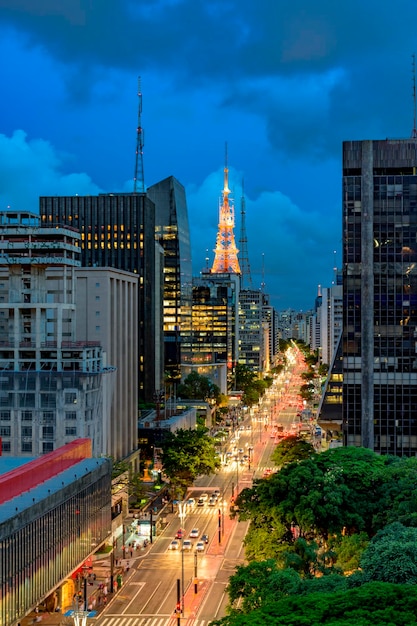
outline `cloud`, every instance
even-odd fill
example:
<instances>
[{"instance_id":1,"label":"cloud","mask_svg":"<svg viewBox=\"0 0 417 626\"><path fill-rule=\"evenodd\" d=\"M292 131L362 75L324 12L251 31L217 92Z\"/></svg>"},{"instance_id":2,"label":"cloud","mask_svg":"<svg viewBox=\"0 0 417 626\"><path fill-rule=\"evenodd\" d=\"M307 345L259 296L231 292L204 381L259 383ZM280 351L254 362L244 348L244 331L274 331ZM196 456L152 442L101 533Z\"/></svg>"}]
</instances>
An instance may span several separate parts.
<instances>
[{"instance_id":1,"label":"cloud","mask_svg":"<svg viewBox=\"0 0 417 626\"><path fill-rule=\"evenodd\" d=\"M8 207L17 211L29 211L37 213L39 209L39 195L55 195L78 194L83 195L99 193L101 190L93 183L88 175L84 173L62 174L62 166L65 160L65 155L59 155L47 141L40 139L28 140L24 131L16 130L11 137L0 134L0 207L3 211Z\"/></svg>"},{"instance_id":2,"label":"cloud","mask_svg":"<svg viewBox=\"0 0 417 626\"><path fill-rule=\"evenodd\" d=\"M323 216L316 211L305 212L281 191L261 193L255 197L245 197L245 229L253 289L260 289L265 283L265 292L270 294L272 304L278 307L305 309L312 305L317 292L318 284L331 285L335 251L340 247L341 228L339 210L328 210L325 229L323 225ZM218 226L219 206L223 184L223 169L209 175L199 187L187 187L187 199L192 245L193 273L197 276L203 268L212 266ZM235 218L234 234L237 248L242 237L241 222L242 174L231 168L229 172L229 187L234 190ZM206 249L201 246L202 240L208 243ZM312 277L317 277L318 283L312 282Z\"/></svg>"}]
</instances>

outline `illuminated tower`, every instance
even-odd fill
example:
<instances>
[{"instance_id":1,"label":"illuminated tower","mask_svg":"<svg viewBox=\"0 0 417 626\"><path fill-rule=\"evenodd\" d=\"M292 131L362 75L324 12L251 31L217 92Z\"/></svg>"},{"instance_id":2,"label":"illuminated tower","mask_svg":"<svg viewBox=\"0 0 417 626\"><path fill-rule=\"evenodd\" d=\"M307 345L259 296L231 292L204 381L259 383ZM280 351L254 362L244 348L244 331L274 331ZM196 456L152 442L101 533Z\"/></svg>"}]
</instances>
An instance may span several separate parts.
<instances>
[{"instance_id":1,"label":"illuminated tower","mask_svg":"<svg viewBox=\"0 0 417 626\"><path fill-rule=\"evenodd\" d=\"M241 274L237 253L238 255L238 250L235 243L233 228L234 228L234 207L232 199L229 198L230 192L228 185L227 148L226 149L226 161L224 171L224 187L222 193L222 198L219 210L219 219L218 232L216 241L215 256L212 268L212 273L224 273Z\"/></svg>"}]
</instances>

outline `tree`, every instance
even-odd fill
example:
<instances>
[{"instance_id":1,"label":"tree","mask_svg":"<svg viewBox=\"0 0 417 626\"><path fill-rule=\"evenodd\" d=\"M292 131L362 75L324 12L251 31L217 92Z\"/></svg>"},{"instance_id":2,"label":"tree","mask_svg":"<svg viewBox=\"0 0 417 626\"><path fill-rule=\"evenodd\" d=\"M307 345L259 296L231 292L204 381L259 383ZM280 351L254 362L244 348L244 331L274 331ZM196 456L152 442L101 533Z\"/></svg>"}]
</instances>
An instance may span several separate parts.
<instances>
[{"instance_id":1,"label":"tree","mask_svg":"<svg viewBox=\"0 0 417 626\"><path fill-rule=\"evenodd\" d=\"M273 463L279 466L309 458L315 455L316 453L312 444L296 435L292 435L285 438L277 445L271 457Z\"/></svg>"},{"instance_id":2,"label":"tree","mask_svg":"<svg viewBox=\"0 0 417 626\"><path fill-rule=\"evenodd\" d=\"M217 404L221 396L219 387L210 381L210 379L204 376L199 375L196 371L192 371L185 379L183 383L178 386L177 391L177 397L183 397L181 398L202 400L215 399Z\"/></svg>"},{"instance_id":3,"label":"tree","mask_svg":"<svg viewBox=\"0 0 417 626\"><path fill-rule=\"evenodd\" d=\"M168 432L161 443L163 471L179 494L184 495L188 486L192 484L197 477L201 475L209 475L217 470L220 466L220 461L218 457L215 453L215 440L207 435L208 431L206 428L198 428L193 430L179 429L173 433Z\"/></svg>"},{"instance_id":4,"label":"tree","mask_svg":"<svg viewBox=\"0 0 417 626\"><path fill-rule=\"evenodd\" d=\"M228 616L209 624L213 626L263 626L267 625L282 626L397 626L415 626L417 622L417 587L410 585L399 585L377 582L371 582L353 589L343 589L344 579L340 577L342 589L334 592L324 592L308 593L308 587L305 587L303 592L281 598L276 601L269 601L258 608L247 613L243 611L233 611ZM329 585L329 581L326 577L321 584L325 587ZM313 590L316 581L311 580L312 586ZM336 590L339 585L336 580Z\"/></svg>"},{"instance_id":5,"label":"tree","mask_svg":"<svg viewBox=\"0 0 417 626\"><path fill-rule=\"evenodd\" d=\"M417 529L404 527L401 523L397 522L389 525L377 533L363 553L360 563L366 581L374 580L404 584L417 584Z\"/></svg>"}]
</instances>

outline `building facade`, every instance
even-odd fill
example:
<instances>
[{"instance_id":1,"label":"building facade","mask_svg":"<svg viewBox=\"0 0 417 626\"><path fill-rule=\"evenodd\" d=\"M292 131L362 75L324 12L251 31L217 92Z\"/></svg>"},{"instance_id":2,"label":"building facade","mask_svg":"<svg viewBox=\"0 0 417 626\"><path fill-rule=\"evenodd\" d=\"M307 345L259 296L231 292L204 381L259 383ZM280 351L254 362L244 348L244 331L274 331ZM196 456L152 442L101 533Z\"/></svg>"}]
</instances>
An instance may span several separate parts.
<instances>
[{"instance_id":1,"label":"building facade","mask_svg":"<svg viewBox=\"0 0 417 626\"><path fill-rule=\"evenodd\" d=\"M190 349L184 353L183 365L204 365L225 363L230 376L238 360L238 344L239 328L238 303L240 279L239 274L227 273L214 274L209 271L193 279L192 323Z\"/></svg>"},{"instance_id":2,"label":"building facade","mask_svg":"<svg viewBox=\"0 0 417 626\"><path fill-rule=\"evenodd\" d=\"M4 626L15 625L42 601L50 613L60 606L64 610L73 607L73 596L78 590L74 574L86 561L91 554L111 536L111 460L103 458L91 458L91 440L79 439L63 447L8 471L0 458L0 623Z\"/></svg>"},{"instance_id":3,"label":"building facade","mask_svg":"<svg viewBox=\"0 0 417 626\"><path fill-rule=\"evenodd\" d=\"M163 364L163 344L157 340L161 332L155 325L162 322L159 310L161 295L160 272L156 269L155 232L155 208L153 203L144 193L114 194L109 193L96 196L40 197L40 212L42 223L46 225L65 224L79 230L81 234L81 266L86 267L112 267L137 274L139 280L138 303L138 388L139 398L146 401L151 401L155 390L160 388L163 380L163 365L158 373L153 366L155 362Z\"/></svg>"},{"instance_id":4,"label":"building facade","mask_svg":"<svg viewBox=\"0 0 417 626\"><path fill-rule=\"evenodd\" d=\"M51 451L79 437L92 437L95 455L105 454L103 428L109 409L111 386L107 382L114 374L114 368L108 365L99 341L77 341L75 325L75 272L79 262L79 233L66 226L41 227L38 216L30 213L9 211L0 214L0 430L3 454L13 456L37 456Z\"/></svg>"},{"instance_id":5,"label":"building facade","mask_svg":"<svg viewBox=\"0 0 417 626\"><path fill-rule=\"evenodd\" d=\"M105 454L117 460L126 459L137 451L138 373L138 302L139 278L137 274L111 268L100 268L77 268L75 273L76 283L76 334L79 341L95 341L100 343L108 360L116 369L111 382L111 406L107 414L108 418L103 425L103 439Z\"/></svg>"},{"instance_id":6,"label":"building facade","mask_svg":"<svg viewBox=\"0 0 417 626\"><path fill-rule=\"evenodd\" d=\"M163 284L163 335L165 371L172 380L180 379L181 375L182 352L190 349L191 322L192 282L191 245L185 189L174 177L170 176L162 181L147 188L147 194L155 206L155 214L156 236L164 251Z\"/></svg>"},{"instance_id":7,"label":"building facade","mask_svg":"<svg viewBox=\"0 0 417 626\"><path fill-rule=\"evenodd\" d=\"M345 444L368 447L382 454L417 455L417 359L416 348L417 324L417 139L400 140L352 141L343 143L343 310L343 427Z\"/></svg>"}]
</instances>

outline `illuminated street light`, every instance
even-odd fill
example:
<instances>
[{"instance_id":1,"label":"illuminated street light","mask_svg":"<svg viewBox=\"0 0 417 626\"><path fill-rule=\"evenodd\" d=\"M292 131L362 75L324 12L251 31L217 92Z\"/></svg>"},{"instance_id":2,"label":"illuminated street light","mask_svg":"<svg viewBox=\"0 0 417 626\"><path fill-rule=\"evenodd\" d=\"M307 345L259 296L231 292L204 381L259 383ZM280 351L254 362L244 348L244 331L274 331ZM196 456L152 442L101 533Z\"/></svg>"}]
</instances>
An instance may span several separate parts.
<instances>
[{"instance_id":1,"label":"illuminated street light","mask_svg":"<svg viewBox=\"0 0 417 626\"><path fill-rule=\"evenodd\" d=\"M181 606L183 616L185 611L184 602L184 597L185 593L184 586L185 586L184 579L184 548L183 544L184 540L184 531L181 534L181 577L182 584L181 601ZM187 513L187 503L184 501L179 501L178 504L178 515L180 519L181 529L184 530L183 525L184 527L184 523Z\"/></svg>"}]
</instances>

